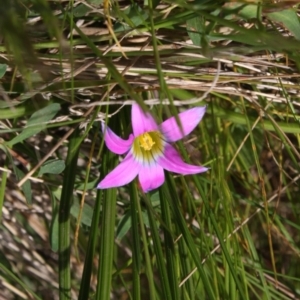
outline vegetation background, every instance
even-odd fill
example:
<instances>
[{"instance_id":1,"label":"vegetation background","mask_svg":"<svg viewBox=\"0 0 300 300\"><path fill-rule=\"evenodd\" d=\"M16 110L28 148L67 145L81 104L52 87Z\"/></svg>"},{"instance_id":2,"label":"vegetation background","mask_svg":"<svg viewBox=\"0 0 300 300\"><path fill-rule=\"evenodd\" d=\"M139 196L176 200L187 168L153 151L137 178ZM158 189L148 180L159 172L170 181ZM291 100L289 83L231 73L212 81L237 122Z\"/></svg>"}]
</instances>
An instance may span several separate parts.
<instances>
[{"instance_id":1,"label":"vegetation background","mask_svg":"<svg viewBox=\"0 0 300 300\"><path fill-rule=\"evenodd\" d=\"M1 216L0 239L0 299L123 299L222 299L300 299L299 171L300 97L300 30L298 1L213 1L207 0L181 1L43 0L2 0L0 7L0 208ZM136 182L122 188L100 191L94 186L120 159L107 151L100 133L100 121L106 121L121 136L126 137L130 131L130 104L137 101L160 121L196 105L207 105L207 114L191 136L175 144L185 160L210 167L209 172L194 176L166 175L166 182L161 188L145 195L141 193Z\"/></svg>"}]
</instances>

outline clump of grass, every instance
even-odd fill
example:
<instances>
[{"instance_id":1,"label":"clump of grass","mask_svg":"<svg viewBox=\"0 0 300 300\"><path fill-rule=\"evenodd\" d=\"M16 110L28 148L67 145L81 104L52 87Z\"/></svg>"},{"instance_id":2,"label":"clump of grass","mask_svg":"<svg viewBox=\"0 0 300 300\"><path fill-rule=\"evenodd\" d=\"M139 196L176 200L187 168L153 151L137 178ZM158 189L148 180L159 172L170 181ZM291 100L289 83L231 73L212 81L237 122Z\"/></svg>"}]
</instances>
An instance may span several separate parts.
<instances>
[{"instance_id":1,"label":"clump of grass","mask_svg":"<svg viewBox=\"0 0 300 300\"><path fill-rule=\"evenodd\" d=\"M3 295L7 299L142 299L299 299L299 227L298 223L299 143L299 29L298 7L266 2L258 3L151 1L143 3L96 1L51 2L29 0L23 3L7 1L7 10L0 9L0 20L11 20L2 23L0 52L1 186L0 190L1 220L0 270ZM100 131L100 121L108 122L117 134L126 138L130 132L130 105L135 101L161 120L193 106L207 105L207 113L199 127L187 138L175 145L186 161L207 166L211 170L206 174L185 177L167 173L165 185L152 192L142 195L136 181L122 188L96 191L95 186L116 164L118 158L106 149Z\"/></svg>"}]
</instances>

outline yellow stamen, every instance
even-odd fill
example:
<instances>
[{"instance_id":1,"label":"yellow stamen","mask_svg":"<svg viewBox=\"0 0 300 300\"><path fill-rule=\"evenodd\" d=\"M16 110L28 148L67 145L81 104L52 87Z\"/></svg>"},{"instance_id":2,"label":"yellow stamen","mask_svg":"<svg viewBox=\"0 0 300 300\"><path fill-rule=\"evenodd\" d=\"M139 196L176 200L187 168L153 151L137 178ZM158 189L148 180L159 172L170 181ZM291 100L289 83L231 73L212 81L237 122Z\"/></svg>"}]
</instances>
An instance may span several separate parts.
<instances>
[{"instance_id":1,"label":"yellow stamen","mask_svg":"<svg viewBox=\"0 0 300 300\"><path fill-rule=\"evenodd\" d=\"M149 149L150 151L155 143L149 133L145 133L141 135L138 138L140 146L141 147L145 150L149 151Z\"/></svg>"}]
</instances>

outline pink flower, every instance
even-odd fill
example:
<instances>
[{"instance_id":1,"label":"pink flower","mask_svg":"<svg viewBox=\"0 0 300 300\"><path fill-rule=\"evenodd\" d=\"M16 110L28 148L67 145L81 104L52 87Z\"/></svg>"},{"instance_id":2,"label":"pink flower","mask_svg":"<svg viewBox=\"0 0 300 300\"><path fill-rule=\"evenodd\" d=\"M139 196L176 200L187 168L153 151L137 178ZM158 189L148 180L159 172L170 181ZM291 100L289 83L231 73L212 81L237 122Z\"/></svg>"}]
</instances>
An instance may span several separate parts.
<instances>
[{"instance_id":1,"label":"pink flower","mask_svg":"<svg viewBox=\"0 0 300 300\"><path fill-rule=\"evenodd\" d=\"M105 177L97 186L98 189L104 189L123 186L131 182L138 174L140 184L143 191L147 192L161 186L165 180L164 169L173 172L185 175L190 174L202 173L209 169L201 166L191 165L184 162L175 148L169 143L178 141L188 134L195 128L202 118L206 109L205 107L195 107L179 114L178 115L182 127L182 131L176 121L175 117L171 117L158 126L150 113L144 113L138 104L133 104L131 115L133 133L129 136L128 140L124 140L116 135L111 129L102 124L102 128L106 145L111 152L121 155L126 153L125 157L120 164Z\"/></svg>"}]
</instances>

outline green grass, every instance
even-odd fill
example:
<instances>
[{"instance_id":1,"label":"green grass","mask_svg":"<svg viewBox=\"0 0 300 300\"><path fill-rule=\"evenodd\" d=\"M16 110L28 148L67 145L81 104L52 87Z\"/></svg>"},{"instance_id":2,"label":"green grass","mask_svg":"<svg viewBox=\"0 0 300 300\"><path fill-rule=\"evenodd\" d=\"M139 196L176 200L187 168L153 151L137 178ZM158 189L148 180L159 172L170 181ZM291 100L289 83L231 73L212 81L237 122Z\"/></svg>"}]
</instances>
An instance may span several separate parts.
<instances>
[{"instance_id":1,"label":"green grass","mask_svg":"<svg viewBox=\"0 0 300 300\"><path fill-rule=\"evenodd\" d=\"M299 200L300 123L299 70L300 25L298 5L267 2L169 1L161 2L151 0L139 3L120 1L60 1L30 0L23 2L6 0L0 11L0 110L0 205L1 209L0 286L6 299L175 299L244 299L300 299L299 260L300 251ZM175 144L185 161L209 167L209 172L193 176L183 176L167 173L163 187L146 194L141 193L136 180L118 189L96 190L95 186L118 162L118 157L107 150L100 132L100 122L105 121L120 136L127 138L131 130L130 105L135 101L160 121L191 107L207 105L207 112L198 127L187 137Z\"/></svg>"}]
</instances>

